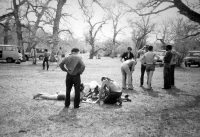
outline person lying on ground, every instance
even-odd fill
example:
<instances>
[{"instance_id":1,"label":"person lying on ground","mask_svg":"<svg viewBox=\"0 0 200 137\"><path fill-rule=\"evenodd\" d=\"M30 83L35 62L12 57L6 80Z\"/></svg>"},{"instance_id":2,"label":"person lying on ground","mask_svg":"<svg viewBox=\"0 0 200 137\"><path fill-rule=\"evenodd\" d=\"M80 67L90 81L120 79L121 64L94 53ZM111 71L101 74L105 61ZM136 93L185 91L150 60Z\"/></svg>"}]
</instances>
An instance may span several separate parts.
<instances>
[{"instance_id":1,"label":"person lying on ground","mask_svg":"<svg viewBox=\"0 0 200 137\"><path fill-rule=\"evenodd\" d=\"M38 93L33 96L33 99L39 99L54 100L65 100L66 96L66 92L64 91L59 91L54 94L44 93ZM85 84L81 83L80 88L80 99L82 99L84 95L84 85ZM73 89L70 94L70 100L73 101L75 97L75 93L74 89Z\"/></svg>"},{"instance_id":2,"label":"person lying on ground","mask_svg":"<svg viewBox=\"0 0 200 137\"><path fill-rule=\"evenodd\" d=\"M95 98L99 97L97 96L99 93L99 89L100 91L99 87L100 87L96 81L92 81L89 83L81 83L80 88L81 97L80 98L81 100L87 98L92 97L90 98ZM54 94L44 93L38 93L33 96L33 99L38 99L38 98L42 99L53 100L65 100L66 96L66 92L64 91L59 91ZM74 101L75 93L73 89L71 93L70 94L71 99L70 97L71 102L73 99Z\"/></svg>"},{"instance_id":3,"label":"person lying on ground","mask_svg":"<svg viewBox=\"0 0 200 137\"><path fill-rule=\"evenodd\" d=\"M121 100L122 91L118 83L113 80L109 79L111 78L106 77L102 77L101 79L102 83L99 93L99 99L100 105L102 100L104 102L102 103L108 104L112 104L119 103L119 105L122 105L122 98Z\"/></svg>"}]
</instances>

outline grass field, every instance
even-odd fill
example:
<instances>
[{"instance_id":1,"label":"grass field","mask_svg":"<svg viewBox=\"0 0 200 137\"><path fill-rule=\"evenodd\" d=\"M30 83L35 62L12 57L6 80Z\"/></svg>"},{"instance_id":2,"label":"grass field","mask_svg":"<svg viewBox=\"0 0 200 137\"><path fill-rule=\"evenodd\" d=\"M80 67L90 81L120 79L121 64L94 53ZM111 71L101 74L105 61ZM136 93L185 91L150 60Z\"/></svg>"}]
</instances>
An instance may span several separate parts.
<instances>
[{"instance_id":1,"label":"grass field","mask_svg":"<svg viewBox=\"0 0 200 137\"><path fill-rule=\"evenodd\" d=\"M64 103L63 101L42 100L33 100L32 98L34 93L41 92L46 92L54 94L58 90L65 90L65 80L66 74L58 68L54 70L56 63L50 63L50 71L42 70L42 61L38 61L37 65L32 65L31 60L20 64L14 64L0 63L0 136L5 137L7 136L12 137L34 137L38 136L49 137L133 137L200 137L200 68L193 66L190 68L176 68L175 80L176 88L169 90L163 90L163 67L157 67L153 77L152 90L146 90L147 85L145 84L143 88L139 87L140 77L140 62L138 61L136 68L133 74L133 79L134 91L123 91L123 94L129 94L133 102L123 102L122 108L116 105L103 105L82 103L80 109L76 110L73 109L73 104L69 107L72 107L67 111L63 111ZM87 83L93 80L97 81L100 85L100 80L102 76L107 76L121 84L121 74L120 67L121 63L119 58L111 59L113 58L104 57L92 60L88 59L88 54L81 54L86 65L85 71L82 76L82 82ZM146 73L145 75L145 83L146 83Z\"/></svg>"}]
</instances>

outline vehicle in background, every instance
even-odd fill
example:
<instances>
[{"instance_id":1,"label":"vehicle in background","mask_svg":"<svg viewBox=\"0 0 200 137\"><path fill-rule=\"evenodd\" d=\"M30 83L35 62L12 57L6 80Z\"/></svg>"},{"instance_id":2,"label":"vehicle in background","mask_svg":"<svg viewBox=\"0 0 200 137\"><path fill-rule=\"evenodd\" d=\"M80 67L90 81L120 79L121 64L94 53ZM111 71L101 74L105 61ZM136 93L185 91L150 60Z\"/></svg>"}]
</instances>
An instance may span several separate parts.
<instances>
[{"instance_id":1,"label":"vehicle in background","mask_svg":"<svg viewBox=\"0 0 200 137\"><path fill-rule=\"evenodd\" d=\"M15 62L15 61L20 59L20 57L17 46L15 45L0 45L0 60L5 60L9 63Z\"/></svg>"},{"instance_id":2,"label":"vehicle in background","mask_svg":"<svg viewBox=\"0 0 200 137\"><path fill-rule=\"evenodd\" d=\"M38 48L36 48L37 54L37 58L39 58L39 60L42 60L44 55L44 49ZM28 62L29 58L33 58L30 56L31 51L30 49L30 51L26 51L25 53L25 57Z\"/></svg>"},{"instance_id":3,"label":"vehicle in background","mask_svg":"<svg viewBox=\"0 0 200 137\"><path fill-rule=\"evenodd\" d=\"M160 57L160 59L156 61L156 65L159 65L161 68L164 64L164 61L163 61L165 54L166 50L158 50L154 52Z\"/></svg>"},{"instance_id":4,"label":"vehicle in background","mask_svg":"<svg viewBox=\"0 0 200 137\"><path fill-rule=\"evenodd\" d=\"M184 59L184 63L186 67L189 66L190 67L192 65L198 65L199 68L200 66L200 51L189 51L188 54Z\"/></svg>"}]
</instances>

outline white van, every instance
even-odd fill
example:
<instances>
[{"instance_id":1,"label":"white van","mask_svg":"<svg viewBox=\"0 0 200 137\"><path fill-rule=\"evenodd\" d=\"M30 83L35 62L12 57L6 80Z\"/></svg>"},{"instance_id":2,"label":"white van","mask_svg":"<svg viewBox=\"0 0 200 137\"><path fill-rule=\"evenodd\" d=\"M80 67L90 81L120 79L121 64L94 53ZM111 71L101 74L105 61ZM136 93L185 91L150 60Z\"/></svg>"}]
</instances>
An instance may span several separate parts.
<instances>
[{"instance_id":1,"label":"white van","mask_svg":"<svg viewBox=\"0 0 200 137\"><path fill-rule=\"evenodd\" d=\"M17 46L15 45L0 45L0 60L5 60L9 63L15 62L14 61L19 59L20 57Z\"/></svg>"}]
</instances>

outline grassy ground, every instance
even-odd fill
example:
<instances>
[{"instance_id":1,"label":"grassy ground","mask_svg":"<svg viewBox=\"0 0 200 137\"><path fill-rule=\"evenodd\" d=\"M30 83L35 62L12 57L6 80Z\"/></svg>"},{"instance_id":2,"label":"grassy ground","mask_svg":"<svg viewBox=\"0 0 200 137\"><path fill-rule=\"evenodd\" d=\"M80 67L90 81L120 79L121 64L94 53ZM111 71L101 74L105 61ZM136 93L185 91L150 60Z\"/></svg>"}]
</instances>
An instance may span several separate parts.
<instances>
[{"instance_id":1,"label":"grassy ground","mask_svg":"<svg viewBox=\"0 0 200 137\"><path fill-rule=\"evenodd\" d=\"M55 63L50 63L50 71L42 71L42 63L40 60L36 65L32 65L30 60L21 64L14 64L0 63L0 136L20 137L41 136L55 137L59 136L80 137L163 137L200 137L200 69L195 66L188 68L178 68L175 75L176 87L170 90L163 90L163 67L157 67L153 77L152 90L146 90L146 83L143 88L139 87L140 69L140 61L137 65L133 77L134 91L123 91L124 94L129 94L132 99L132 102L124 102L122 107L115 105L105 105L99 106L96 104L81 103L81 109L73 110L73 103L68 111L63 111L64 103L63 101L40 100L33 100L32 95L38 92L46 92L54 94L58 90L65 90L65 76L67 75L58 68L53 71L55 67ZM87 54L81 54L86 65L86 69L82 77L82 82L89 82L93 80L97 81L100 85L100 80L102 76L108 76L121 84L120 62L118 58L113 59L104 57L101 59L97 59L89 60Z\"/></svg>"}]
</instances>

